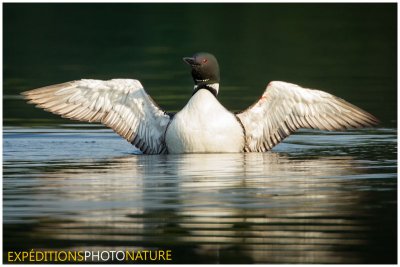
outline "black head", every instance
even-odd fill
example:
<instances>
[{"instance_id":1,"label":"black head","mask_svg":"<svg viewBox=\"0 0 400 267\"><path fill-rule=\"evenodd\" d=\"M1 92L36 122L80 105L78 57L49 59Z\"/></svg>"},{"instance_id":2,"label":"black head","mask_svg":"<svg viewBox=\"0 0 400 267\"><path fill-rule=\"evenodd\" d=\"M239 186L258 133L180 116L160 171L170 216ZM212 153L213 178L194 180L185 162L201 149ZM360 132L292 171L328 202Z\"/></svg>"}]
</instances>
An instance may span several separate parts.
<instances>
[{"instance_id":1,"label":"black head","mask_svg":"<svg viewBox=\"0 0 400 267\"><path fill-rule=\"evenodd\" d=\"M183 60L191 66L191 71L192 75L195 85L199 85L199 86L203 85L219 83L220 79L219 67L217 59L211 54L202 52L203 53L197 53L190 57L184 57Z\"/></svg>"}]
</instances>

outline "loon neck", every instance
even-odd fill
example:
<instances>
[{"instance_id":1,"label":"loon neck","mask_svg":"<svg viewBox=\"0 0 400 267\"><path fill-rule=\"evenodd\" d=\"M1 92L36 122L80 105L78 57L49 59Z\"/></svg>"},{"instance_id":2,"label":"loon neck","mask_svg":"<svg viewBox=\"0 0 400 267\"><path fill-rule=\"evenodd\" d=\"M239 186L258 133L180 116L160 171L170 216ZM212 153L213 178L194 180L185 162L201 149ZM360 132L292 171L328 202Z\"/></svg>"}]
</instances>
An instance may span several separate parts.
<instances>
[{"instance_id":1,"label":"loon neck","mask_svg":"<svg viewBox=\"0 0 400 267\"><path fill-rule=\"evenodd\" d=\"M213 83L211 84L195 84L192 96L193 95L201 89L205 89L209 91L216 97L217 97L219 90L219 83Z\"/></svg>"}]
</instances>

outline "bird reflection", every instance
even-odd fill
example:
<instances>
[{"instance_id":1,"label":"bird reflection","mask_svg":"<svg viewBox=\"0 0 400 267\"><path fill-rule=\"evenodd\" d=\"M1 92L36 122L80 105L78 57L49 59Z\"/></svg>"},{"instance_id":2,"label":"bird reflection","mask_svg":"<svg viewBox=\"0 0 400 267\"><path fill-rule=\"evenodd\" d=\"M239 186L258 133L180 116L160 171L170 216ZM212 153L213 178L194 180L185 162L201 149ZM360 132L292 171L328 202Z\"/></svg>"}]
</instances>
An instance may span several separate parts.
<instances>
[{"instance_id":1,"label":"bird reflection","mask_svg":"<svg viewBox=\"0 0 400 267\"><path fill-rule=\"evenodd\" d=\"M37 195L47 196L53 200L44 207L35 207L34 213L39 215L33 231L29 233L34 243L44 244L48 242L75 249L94 247L119 249L158 248L163 249L172 248L175 262L199 263L358 263L362 261L359 249L368 243L366 233L371 230L365 219L370 215L358 207L369 195L361 189L363 183L353 179L364 172L356 160L347 156L339 156L304 159L291 159L290 155L270 153L224 154L193 154L146 156L130 155L98 161L74 161L68 166L49 162L43 170L37 172L36 178L40 180L40 186L34 189Z\"/></svg>"}]
</instances>

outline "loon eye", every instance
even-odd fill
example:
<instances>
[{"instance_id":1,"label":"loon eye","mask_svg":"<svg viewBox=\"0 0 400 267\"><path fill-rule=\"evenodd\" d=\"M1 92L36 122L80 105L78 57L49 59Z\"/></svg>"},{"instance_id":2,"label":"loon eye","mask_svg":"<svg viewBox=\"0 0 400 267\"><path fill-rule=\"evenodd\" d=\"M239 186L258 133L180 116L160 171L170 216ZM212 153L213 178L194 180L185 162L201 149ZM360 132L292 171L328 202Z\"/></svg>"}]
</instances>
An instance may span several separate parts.
<instances>
[{"instance_id":1,"label":"loon eye","mask_svg":"<svg viewBox=\"0 0 400 267\"><path fill-rule=\"evenodd\" d=\"M207 59L203 59L202 62L203 63L207 63L208 60Z\"/></svg>"}]
</instances>

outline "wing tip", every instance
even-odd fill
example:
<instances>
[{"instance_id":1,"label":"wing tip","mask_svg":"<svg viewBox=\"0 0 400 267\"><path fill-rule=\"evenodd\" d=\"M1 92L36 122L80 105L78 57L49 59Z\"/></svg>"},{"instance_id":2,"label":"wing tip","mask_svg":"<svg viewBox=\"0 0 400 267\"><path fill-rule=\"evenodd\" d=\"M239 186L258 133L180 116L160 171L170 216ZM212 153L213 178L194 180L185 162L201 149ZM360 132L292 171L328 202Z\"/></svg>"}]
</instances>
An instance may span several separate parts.
<instances>
[{"instance_id":1,"label":"wing tip","mask_svg":"<svg viewBox=\"0 0 400 267\"><path fill-rule=\"evenodd\" d=\"M25 91L18 93L21 95L22 95L24 99L31 99L33 94L35 94L36 90L40 90L38 89L33 89Z\"/></svg>"},{"instance_id":2,"label":"wing tip","mask_svg":"<svg viewBox=\"0 0 400 267\"><path fill-rule=\"evenodd\" d=\"M365 125L364 127L373 127L379 125L381 122L377 117L365 111L363 111L362 115L364 115L363 120L363 121Z\"/></svg>"}]
</instances>

